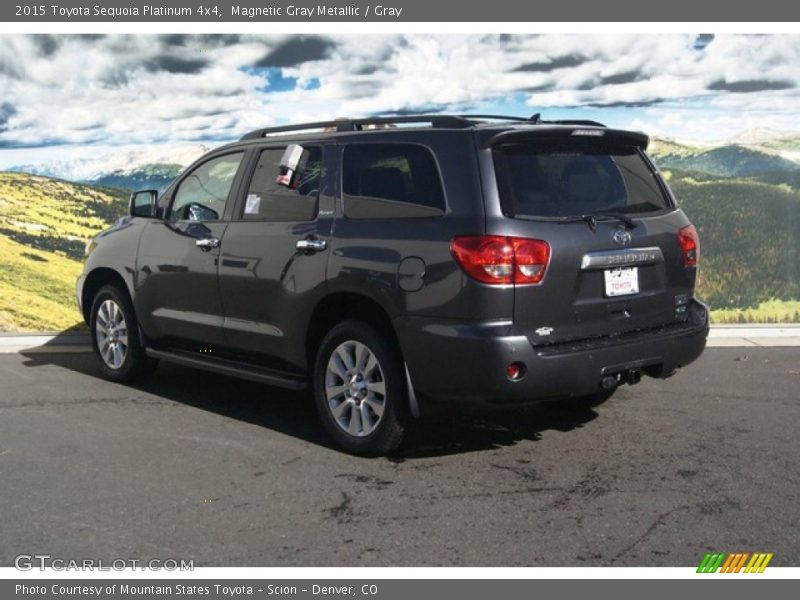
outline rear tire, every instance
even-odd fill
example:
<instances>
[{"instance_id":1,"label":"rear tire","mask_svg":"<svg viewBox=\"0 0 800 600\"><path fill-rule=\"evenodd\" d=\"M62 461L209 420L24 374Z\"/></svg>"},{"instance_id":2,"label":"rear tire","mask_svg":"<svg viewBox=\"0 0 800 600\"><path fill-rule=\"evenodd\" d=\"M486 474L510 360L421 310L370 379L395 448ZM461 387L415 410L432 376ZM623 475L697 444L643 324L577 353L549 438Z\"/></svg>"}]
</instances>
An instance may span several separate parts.
<instances>
[{"instance_id":1,"label":"rear tire","mask_svg":"<svg viewBox=\"0 0 800 600\"><path fill-rule=\"evenodd\" d=\"M157 361L147 357L141 339L134 309L127 293L112 285L105 285L96 294L92 303L90 323L92 345L100 366L101 373L107 379L117 382L128 382L149 374L157 365Z\"/></svg>"},{"instance_id":2,"label":"rear tire","mask_svg":"<svg viewBox=\"0 0 800 600\"><path fill-rule=\"evenodd\" d=\"M407 393L402 360L397 350L378 329L363 321L347 320L333 327L323 339L317 352L314 367L314 399L322 424L337 446L349 453L362 456L383 456L401 445L405 432Z\"/></svg>"}]
</instances>

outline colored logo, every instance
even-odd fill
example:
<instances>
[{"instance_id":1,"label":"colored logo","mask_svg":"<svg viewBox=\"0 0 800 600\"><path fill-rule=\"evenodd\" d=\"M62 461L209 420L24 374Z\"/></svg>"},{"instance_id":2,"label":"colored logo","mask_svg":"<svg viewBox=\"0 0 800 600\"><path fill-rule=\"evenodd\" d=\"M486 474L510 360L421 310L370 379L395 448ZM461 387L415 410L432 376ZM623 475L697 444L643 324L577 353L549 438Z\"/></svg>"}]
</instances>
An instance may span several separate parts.
<instances>
[{"instance_id":1,"label":"colored logo","mask_svg":"<svg viewBox=\"0 0 800 600\"><path fill-rule=\"evenodd\" d=\"M766 568L773 557L773 553L739 553L706 553L703 559L697 569L696 573L737 573L741 572L746 573L763 573Z\"/></svg>"}]
</instances>

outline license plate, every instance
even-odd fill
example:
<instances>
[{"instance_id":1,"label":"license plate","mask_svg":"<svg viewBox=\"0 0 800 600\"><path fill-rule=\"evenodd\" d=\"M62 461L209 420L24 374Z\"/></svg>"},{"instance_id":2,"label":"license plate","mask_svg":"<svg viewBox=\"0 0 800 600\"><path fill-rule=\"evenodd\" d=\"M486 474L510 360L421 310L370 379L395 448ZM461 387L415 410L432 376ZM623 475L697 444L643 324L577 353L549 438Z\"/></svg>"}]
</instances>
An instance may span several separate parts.
<instances>
[{"instance_id":1,"label":"license plate","mask_svg":"<svg viewBox=\"0 0 800 600\"><path fill-rule=\"evenodd\" d=\"M610 297L637 294L639 291L638 267L633 267L629 268L623 268L604 271L606 296Z\"/></svg>"}]
</instances>

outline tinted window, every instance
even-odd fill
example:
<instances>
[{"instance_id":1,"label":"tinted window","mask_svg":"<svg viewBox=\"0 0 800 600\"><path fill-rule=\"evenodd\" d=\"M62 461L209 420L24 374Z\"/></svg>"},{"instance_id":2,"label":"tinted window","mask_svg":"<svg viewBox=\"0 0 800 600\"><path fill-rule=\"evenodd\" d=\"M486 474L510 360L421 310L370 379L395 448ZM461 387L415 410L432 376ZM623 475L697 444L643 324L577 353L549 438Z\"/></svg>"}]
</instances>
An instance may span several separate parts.
<instances>
[{"instance_id":1,"label":"tinted window","mask_svg":"<svg viewBox=\"0 0 800 600\"><path fill-rule=\"evenodd\" d=\"M343 165L343 193L348 196L376 200L384 200L414 204L437 209L444 210L444 196L436 163L430 151L421 146L409 144L355 144L347 147L344 152Z\"/></svg>"},{"instance_id":2,"label":"tinted window","mask_svg":"<svg viewBox=\"0 0 800 600\"><path fill-rule=\"evenodd\" d=\"M196 168L185 178L181 182L175 194L170 219L174 221L181 220L202 221L217 220L222 218L226 202L243 154L242 152L223 156L209 160Z\"/></svg>"},{"instance_id":3,"label":"tinted window","mask_svg":"<svg viewBox=\"0 0 800 600\"><path fill-rule=\"evenodd\" d=\"M280 164L285 148L267 149L261 152L256 168L251 181L242 215L243 220L294 221L311 221L316 217L321 173L321 148L312 146L304 149L290 187L277 184L275 180L280 173Z\"/></svg>"},{"instance_id":4,"label":"tinted window","mask_svg":"<svg viewBox=\"0 0 800 600\"><path fill-rule=\"evenodd\" d=\"M636 148L573 144L560 146L536 143L501 146L494 151L498 185L505 212L516 217L565 217L603 212L642 213L661 210L669 206L655 175Z\"/></svg>"}]
</instances>

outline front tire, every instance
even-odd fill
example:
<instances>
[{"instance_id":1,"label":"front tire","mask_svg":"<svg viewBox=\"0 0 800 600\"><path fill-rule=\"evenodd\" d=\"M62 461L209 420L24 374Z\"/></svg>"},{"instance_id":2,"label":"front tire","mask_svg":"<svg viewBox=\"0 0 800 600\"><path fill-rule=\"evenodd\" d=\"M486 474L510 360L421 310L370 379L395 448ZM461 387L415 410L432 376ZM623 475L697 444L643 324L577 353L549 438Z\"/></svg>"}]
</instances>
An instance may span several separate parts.
<instances>
[{"instance_id":1,"label":"front tire","mask_svg":"<svg viewBox=\"0 0 800 600\"><path fill-rule=\"evenodd\" d=\"M107 379L117 382L128 382L148 373L154 368L156 362L146 356L139 332L137 319L131 302L127 294L114 285L106 285L99 290L92 303L90 324L92 345L99 362L101 373Z\"/></svg>"},{"instance_id":2,"label":"front tire","mask_svg":"<svg viewBox=\"0 0 800 600\"><path fill-rule=\"evenodd\" d=\"M314 391L315 403L323 426L337 445L349 453L364 456L382 456L397 448L402 441L405 431L407 394L402 361L396 348L386 340L386 336L366 322L348 320L333 327L323 339L317 353L314 368Z\"/></svg>"}]
</instances>

